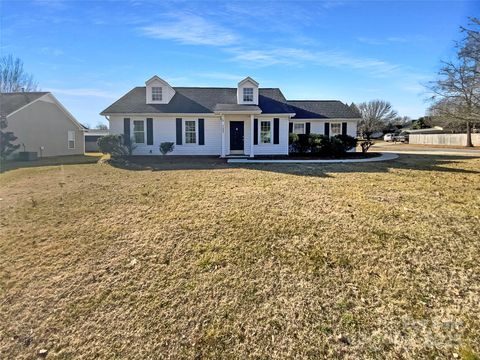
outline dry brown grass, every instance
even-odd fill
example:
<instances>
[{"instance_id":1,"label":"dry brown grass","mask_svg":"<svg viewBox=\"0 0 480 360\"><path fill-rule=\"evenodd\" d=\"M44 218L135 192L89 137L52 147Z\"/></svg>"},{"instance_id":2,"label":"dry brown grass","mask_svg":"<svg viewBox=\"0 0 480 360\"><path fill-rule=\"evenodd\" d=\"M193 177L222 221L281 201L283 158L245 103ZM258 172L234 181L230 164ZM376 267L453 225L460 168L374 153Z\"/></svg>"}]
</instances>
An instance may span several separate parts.
<instances>
[{"instance_id":1,"label":"dry brown grass","mask_svg":"<svg viewBox=\"0 0 480 360\"><path fill-rule=\"evenodd\" d=\"M0 358L34 358L40 349L48 349L48 358L378 358L452 358L454 353L466 359L475 359L480 341L480 159L431 156L403 156L394 162L344 165L273 165L234 167L212 160L178 164L158 162L149 170L126 170L103 163L19 169L0 175Z\"/></svg>"}]
</instances>

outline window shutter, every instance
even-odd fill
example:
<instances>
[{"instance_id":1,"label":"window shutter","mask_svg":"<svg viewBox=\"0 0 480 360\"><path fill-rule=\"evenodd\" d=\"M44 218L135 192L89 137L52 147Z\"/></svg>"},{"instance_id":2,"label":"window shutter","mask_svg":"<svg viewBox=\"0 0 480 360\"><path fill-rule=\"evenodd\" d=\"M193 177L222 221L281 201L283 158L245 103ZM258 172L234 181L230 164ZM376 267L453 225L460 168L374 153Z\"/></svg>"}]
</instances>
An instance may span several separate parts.
<instances>
[{"instance_id":1,"label":"window shutter","mask_svg":"<svg viewBox=\"0 0 480 360\"><path fill-rule=\"evenodd\" d=\"M293 123L291 122L289 122L289 133L293 133Z\"/></svg>"},{"instance_id":2,"label":"window shutter","mask_svg":"<svg viewBox=\"0 0 480 360\"><path fill-rule=\"evenodd\" d=\"M273 143L275 144L279 144L279 118L274 118L273 125Z\"/></svg>"},{"instance_id":3,"label":"window shutter","mask_svg":"<svg viewBox=\"0 0 480 360\"><path fill-rule=\"evenodd\" d=\"M342 135L347 135L347 122L343 122L342 125Z\"/></svg>"},{"instance_id":4,"label":"window shutter","mask_svg":"<svg viewBox=\"0 0 480 360\"><path fill-rule=\"evenodd\" d=\"M327 121L324 125L324 135L326 136L330 136L330 125Z\"/></svg>"},{"instance_id":5,"label":"window shutter","mask_svg":"<svg viewBox=\"0 0 480 360\"><path fill-rule=\"evenodd\" d=\"M182 118L176 118L176 144L178 145L182 145Z\"/></svg>"},{"instance_id":6,"label":"window shutter","mask_svg":"<svg viewBox=\"0 0 480 360\"><path fill-rule=\"evenodd\" d=\"M258 145L258 119L254 119L254 145Z\"/></svg>"},{"instance_id":7,"label":"window shutter","mask_svg":"<svg viewBox=\"0 0 480 360\"><path fill-rule=\"evenodd\" d=\"M147 145L153 145L153 119L151 118L147 118L146 122L147 140Z\"/></svg>"},{"instance_id":8,"label":"window shutter","mask_svg":"<svg viewBox=\"0 0 480 360\"><path fill-rule=\"evenodd\" d=\"M310 122L306 122L305 125L305 134L308 134L306 135L310 134Z\"/></svg>"},{"instance_id":9,"label":"window shutter","mask_svg":"<svg viewBox=\"0 0 480 360\"><path fill-rule=\"evenodd\" d=\"M199 139L199 145L205 145L204 125L204 119L198 119L198 123Z\"/></svg>"},{"instance_id":10,"label":"window shutter","mask_svg":"<svg viewBox=\"0 0 480 360\"><path fill-rule=\"evenodd\" d=\"M130 141L130 118L124 118L124 132L123 130L124 136L124 145L129 145Z\"/></svg>"}]
</instances>

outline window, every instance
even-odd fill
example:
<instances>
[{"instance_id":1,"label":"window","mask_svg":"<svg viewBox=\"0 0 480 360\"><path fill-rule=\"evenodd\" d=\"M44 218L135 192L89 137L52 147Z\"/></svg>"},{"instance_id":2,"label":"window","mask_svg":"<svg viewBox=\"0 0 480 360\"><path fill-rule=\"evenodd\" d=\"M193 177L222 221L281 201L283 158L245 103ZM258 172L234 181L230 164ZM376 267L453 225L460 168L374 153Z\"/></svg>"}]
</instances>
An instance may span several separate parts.
<instances>
[{"instance_id":1,"label":"window","mask_svg":"<svg viewBox=\"0 0 480 360\"><path fill-rule=\"evenodd\" d=\"M134 120L133 123L133 131L134 139L135 143L143 143L145 142L145 138L144 121L142 120Z\"/></svg>"},{"instance_id":2,"label":"window","mask_svg":"<svg viewBox=\"0 0 480 360\"><path fill-rule=\"evenodd\" d=\"M192 120L190 121L185 121L185 143L188 144L196 144L196 121Z\"/></svg>"},{"instance_id":3,"label":"window","mask_svg":"<svg viewBox=\"0 0 480 360\"><path fill-rule=\"evenodd\" d=\"M162 87L152 87L152 101L162 101Z\"/></svg>"},{"instance_id":4,"label":"window","mask_svg":"<svg viewBox=\"0 0 480 360\"><path fill-rule=\"evenodd\" d=\"M330 132L330 136L341 135L341 123L332 123L331 126Z\"/></svg>"},{"instance_id":5,"label":"window","mask_svg":"<svg viewBox=\"0 0 480 360\"><path fill-rule=\"evenodd\" d=\"M271 125L270 121L261 121L260 130L260 142L263 144L267 144L271 142Z\"/></svg>"},{"instance_id":6,"label":"window","mask_svg":"<svg viewBox=\"0 0 480 360\"><path fill-rule=\"evenodd\" d=\"M74 149L75 147L75 131L68 131L68 148L70 149Z\"/></svg>"},{"instance_id":7,"label":"window","mask_svg":"<svg viewBox=\"0 0 480 360\"><path fill-rule=\"evenodd\" d=\"M305 134L305 123L294 123L293 126L293 133L298 134Z\"/></svg>"},{"instance_id":8,"label":"window","mask_svg":"<svg viewBox=\"0 0 480 360\"><path fill-rule=\"evenodd\" d=\"M253 88L243 88L243 101L246 102L253 102Z\"/></svg>"}]
</instances>

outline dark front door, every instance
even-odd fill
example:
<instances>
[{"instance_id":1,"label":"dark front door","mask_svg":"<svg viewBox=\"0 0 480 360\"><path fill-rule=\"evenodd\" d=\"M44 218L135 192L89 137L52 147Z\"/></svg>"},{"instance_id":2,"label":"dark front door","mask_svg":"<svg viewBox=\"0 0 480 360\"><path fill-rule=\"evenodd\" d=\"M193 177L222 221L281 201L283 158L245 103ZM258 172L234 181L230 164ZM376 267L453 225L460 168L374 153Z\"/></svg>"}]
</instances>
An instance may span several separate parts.
<instances>
[{"instance_id":1,"label":"dark front door","mask_svg":"<svg viewBox=\"0 0 480 360\"><path fill-rule=\"evenodd\" d=\"M230 150L244 150L244 122L240 121L231 121L230 124Z\"/></svg>"}]
</instances>

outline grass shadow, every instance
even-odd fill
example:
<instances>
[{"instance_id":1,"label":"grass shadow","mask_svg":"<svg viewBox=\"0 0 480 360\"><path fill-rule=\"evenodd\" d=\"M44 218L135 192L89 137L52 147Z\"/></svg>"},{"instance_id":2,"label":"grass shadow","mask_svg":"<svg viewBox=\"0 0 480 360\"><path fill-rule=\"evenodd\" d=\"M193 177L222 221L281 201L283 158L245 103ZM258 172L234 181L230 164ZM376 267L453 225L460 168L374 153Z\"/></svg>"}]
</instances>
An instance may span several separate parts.
<instances>
[{"instance_id":1,"label":"grass shadow","mask_svg":"<svg viewBox=\"0 0 480 360\"><path fill-rule=\"evenodd\" d=\"M57 156L53 157L46 157L33 161L20 161L12 160L2 161L0 165L0 173L1 173L21 168L39 167L48 166L69 165L82 164L89 164L96 163L103 155L99 153L90 153L87 155L82 154L78 155Z\"/></svg>"},{"instance_id":2,"label":"grass shadow","mask_svg":"<svg viewBox=\"0 0 480 360\"><path fill-rule=\"evenodd\" d=\"M466 168L447 166L454 164L460 164L462 160L476 159L480 157L456 155L413 155L402 154L396 160L360 163L317 164L308 163L300 164L289 163L267 164L244 164L240 163L228 164L225 159L221 159L215 156L200 156L196 157L180 156L155 157L147 156L132 157L126 162L111 162L112 166L128 170L139 171L145 170L156 171L183 170L213 170L239 168L252 170L273 172L300 176L329 177L328 173L349 173L353 172L368 173L379 173L388 172L395 169L430 171L471 174L480 174L480 171Z\"/></svg>"}]
</instances>

